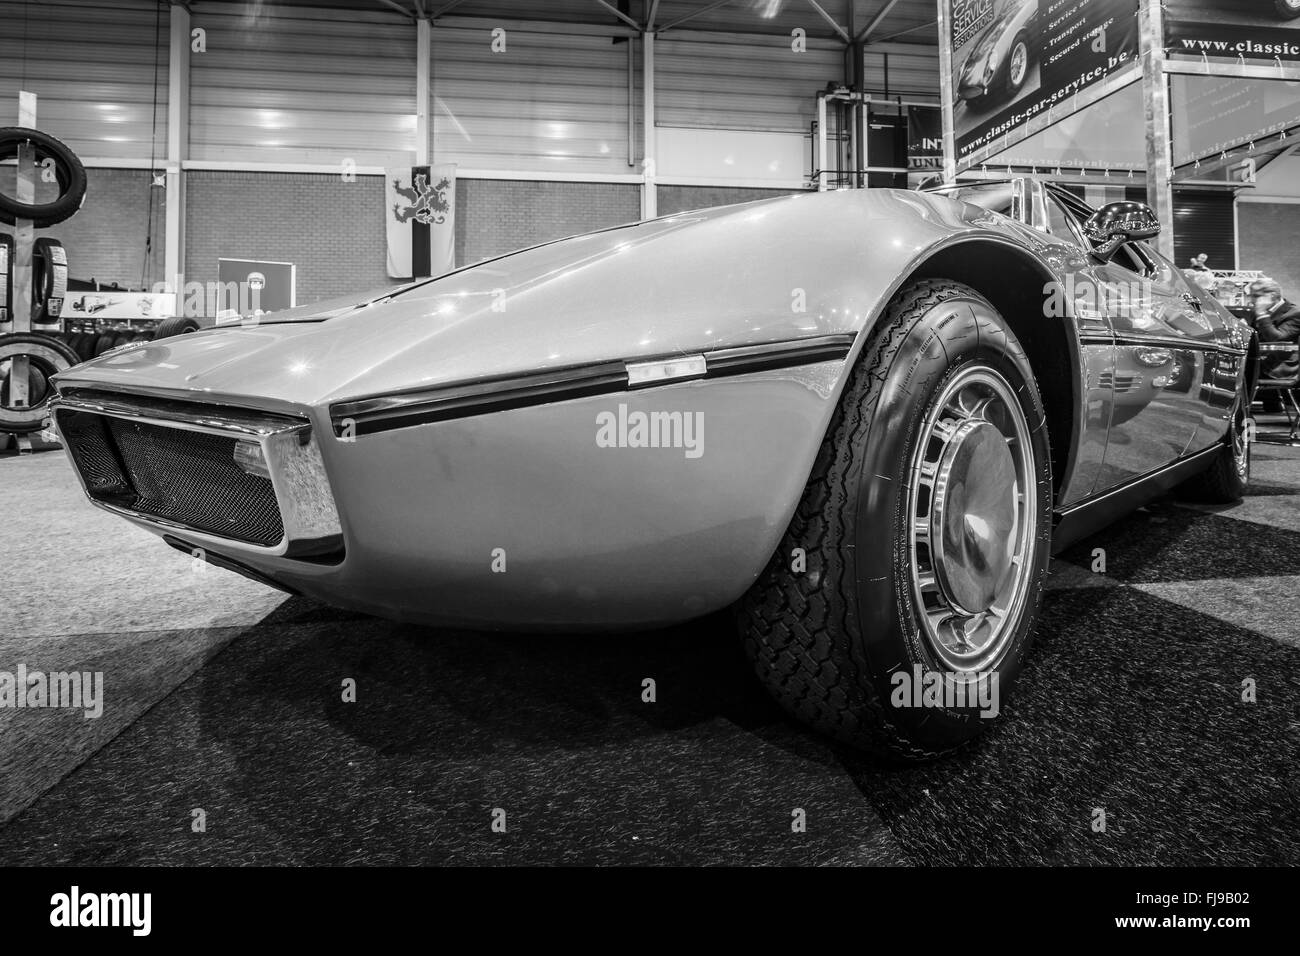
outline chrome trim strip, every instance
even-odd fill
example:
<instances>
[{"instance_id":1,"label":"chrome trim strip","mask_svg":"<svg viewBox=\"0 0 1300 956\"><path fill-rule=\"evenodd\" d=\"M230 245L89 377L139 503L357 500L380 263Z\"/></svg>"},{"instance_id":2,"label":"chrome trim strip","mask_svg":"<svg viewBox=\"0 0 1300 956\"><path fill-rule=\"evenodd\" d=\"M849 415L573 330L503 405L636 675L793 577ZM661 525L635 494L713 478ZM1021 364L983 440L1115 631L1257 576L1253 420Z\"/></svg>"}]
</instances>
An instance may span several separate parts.
<instances>
[{"instance_id":1,"label":"chrome trim strip","mask_svg":"<svg viewBox=\"0 0 1300 956\"><path fill-rule=\"evenodd\" d=\"M311 428L307 420L257 414L221 407L209 414L203 405L132 395L127 402L110 393L72 388L65 391L50 403L51 411L61 408L226 436L233 434L262 438Z\"/></svg>"},{"instance_id":2,"label":"chrome trim strip","mask_svg":"<svg viewBox=\"0 0 1300 956\"><path fill-rule=\"evenodd\" d=\"M702 353L659 360L631 362L626 363L629 388L644 388L705 377L707 370L707 361Z\"/></svg>"},{"instance_id":3,"label":"chrome trim strip","mask_svg":"<svg viewBox=\"0 0 1300 956\"><path fill-rule=\"evenodd\" d=\"M843 333L760 345L734 347L699 353L642 358L569 367L519 375L494 377L473 382L387 394L337 403L329 408L334 435L352 440L355 436L525 407L688 381L732 376L848 358L857 333ZM702 358L705 366L703 374L648 383L633 382L630 367Z\"/></svg>"},{"instance_id":4,"label":"chrome trim strip","mask_svg":"<svg viewBox=\"0 0 1300 956\"><path fill-rule=\"evenodd\" d=\"M1219 343L1198 341L1189 339L1181 339L1171 336L1112 336L1092 334L1086 334L1079 337L1082 345L1108 345L1116 347L1145 347L1179 349L1232 355L1236 357L1245 357L1248 351L1244 349L1238 350Z\"/></svg>"}]
</instances>

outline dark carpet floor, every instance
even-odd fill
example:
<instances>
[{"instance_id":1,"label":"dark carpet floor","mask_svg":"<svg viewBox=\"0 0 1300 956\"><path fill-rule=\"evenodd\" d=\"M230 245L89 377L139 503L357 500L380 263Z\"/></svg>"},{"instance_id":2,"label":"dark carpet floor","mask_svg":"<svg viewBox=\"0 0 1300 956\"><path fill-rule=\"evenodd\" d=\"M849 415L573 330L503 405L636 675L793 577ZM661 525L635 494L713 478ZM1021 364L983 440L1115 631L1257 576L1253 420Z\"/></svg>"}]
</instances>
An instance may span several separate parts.
<instances>
[{"instance_id":1,"label":"dark carpet floor","mask_svg":"<svg viewBox=\"0 0 1300 956\"><path fill-rule=\"evenodd\" d=\"M28 807L0 828L0 864L501 863L856 864L1300 864L1300 452L1272 448L1257 455L1258 493L1236 510L1192 509L1163 502L1073 549L1056 566L1035 649L999 724L965 752L934 764L900 769L831 745L785 719L750 678L725 615L653 634L579 637L493 636L435 631L345 614L295 599L228 633L223 648L202 645L200 662L61 780L42 780ZM1106 550L1106 574L1088 573L1095 547ZM343 680L356 680L357 703L341 702ZM657 681L657 702L640 699L645 677ZM790 832L794 810L806 813L807 833ZM1256 682L1256 703L1242 702L1242 681ZM496 809L505 810L506 833L490 828ZM204 813L206 832L192 831L196 810ZM1105 811L1105 832L1092 828L1098 809Z\"/></svg>"}]
</instances>

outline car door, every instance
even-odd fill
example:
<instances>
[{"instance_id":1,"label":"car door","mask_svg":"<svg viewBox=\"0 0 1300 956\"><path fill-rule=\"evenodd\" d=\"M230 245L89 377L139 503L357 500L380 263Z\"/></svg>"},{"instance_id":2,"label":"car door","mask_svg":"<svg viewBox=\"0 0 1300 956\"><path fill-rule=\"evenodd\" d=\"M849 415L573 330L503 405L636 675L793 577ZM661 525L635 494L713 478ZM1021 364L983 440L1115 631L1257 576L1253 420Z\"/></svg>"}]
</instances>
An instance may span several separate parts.
<instances>
[{"instance_id":1,"label":"car door","mask_svg":"<svg viewBox=\"0 0 1300 956\"><path fill-rule=\"evenodd\" d=\"M1217 336L1200 299L1192 293L1176 267L1140 243L1124 246L1109 263L1092 262L1091 271L1097 285L1090 291L1098 308L1106 317L1112 336L1112 367L1099 384L1110 393L1111 409L1106 448L1092 493L1100 493L1153 472L1197 449L1197 438L1203 424L1202 384L1206 374L1206 350L1217 346ZM1075 198L1053 192L1053 197L1079 227L1088 214L1087 207Z\"/></svg>"}]
</instances>

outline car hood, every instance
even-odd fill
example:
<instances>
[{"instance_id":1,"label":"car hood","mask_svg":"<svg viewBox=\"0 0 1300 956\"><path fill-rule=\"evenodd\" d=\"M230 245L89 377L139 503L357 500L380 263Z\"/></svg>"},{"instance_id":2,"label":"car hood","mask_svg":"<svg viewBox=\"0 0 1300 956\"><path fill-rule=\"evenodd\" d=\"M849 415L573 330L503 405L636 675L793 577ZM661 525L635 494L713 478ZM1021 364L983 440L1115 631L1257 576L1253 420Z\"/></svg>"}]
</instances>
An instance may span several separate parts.
<instances>
[{"instance_id":1,"label":"car hood","mask_svg":"<svg viewBox=\"0 0 1300 956\"><path fill-rule=\"evenodd\" d=\"M974 209L940 197L890 190L802 194L678 215L558 241L478 264L373 301L361 295L269 317L257 324L217 328L128 347L66 371L56 378L60 387L102 387L269 407L300 407L387 393L604 361L673 355L853 331L863 326L895 279L926 245L964 225L963 210Z\"/></svg>"}]
</instances>

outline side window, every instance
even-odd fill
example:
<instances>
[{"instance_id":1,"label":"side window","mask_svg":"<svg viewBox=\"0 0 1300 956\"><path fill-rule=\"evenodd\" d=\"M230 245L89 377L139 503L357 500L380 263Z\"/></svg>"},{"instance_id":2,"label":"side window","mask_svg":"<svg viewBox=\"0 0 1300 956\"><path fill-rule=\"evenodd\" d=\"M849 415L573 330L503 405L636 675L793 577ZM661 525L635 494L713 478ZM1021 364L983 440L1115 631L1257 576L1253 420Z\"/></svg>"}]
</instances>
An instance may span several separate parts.
<instances>
[{"instance_id":1,"label":"side window","mask_svg":"<svg viewBox=\"0 0 1300 956\"><path fill-rule=\"evenodd\" d=\"M1156 268L1155 263L1137 243L1130 243L1119 250L1114 259L1115 263L1143 277L1150 277L1154 275Z\"/></svg>"},{"instance_id":2,"label":"side window","mask_svg":"<svg viewBox=\"0 0 1300 956\"><path fill-rule=\"evenodd\" d=\"M1054 197L1049 197L1047 205L1049 230L1051 234L1062 241L1071 243L1082 248L1086 248L1076 220Z\"/></svg>"}]
</instances>

